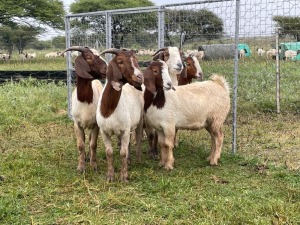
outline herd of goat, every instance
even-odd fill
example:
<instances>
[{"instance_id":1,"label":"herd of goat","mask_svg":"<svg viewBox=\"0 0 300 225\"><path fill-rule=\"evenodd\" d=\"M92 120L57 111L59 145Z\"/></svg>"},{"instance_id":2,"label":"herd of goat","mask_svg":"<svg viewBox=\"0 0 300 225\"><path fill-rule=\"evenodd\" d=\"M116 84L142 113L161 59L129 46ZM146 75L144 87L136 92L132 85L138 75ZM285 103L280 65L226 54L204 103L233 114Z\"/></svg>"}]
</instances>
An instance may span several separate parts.
<instances>
[{"instance_id":1,"label":"herd of goat","mask_svg":"<svg viewBox=\"0 0 300 225\"><path fill-rule=\"evenodd\" d=\"M112 182L115 178L113 159L113 151L112 136L117 136L120 153L121 164L120 173L120 180L125 182L129 181L128 168L130 161L129 145L133 134L136 146L136 160L141 162L141 143L144 132L146 133L148 142L150 155L159 158L159 165L167 170L172 170L174 166L173 148L177 145L177 131L182 129L197 130L204 128L208 131L211 137L211 150L208 160L211 165L217 165L220 157L223 140L222 127L230 109L230 87L223 76L214 74L209 80L202 81L202 72L198 59L193 55L185 55L179 51L177 47L170 47L162 48L154 52L148 67L142 71L139 66L136 52L132 50L111 48L103 51L98 55L93 53L90 48L81 46L74 46L62 51L61 56L69 51L76 51L81 53L76 58L74 63L76 78L76 87L72 94L71 114L74 122L74 127L79 155L77 170L82 171L86 170L85 130L89 131L89 160L91 169L97 169L96 152L98 135L101 134L105 148L107 164L107 180ZM100 55L104 54L110 54L115 55L108 64ZM200 81L193 82L194 77ZM105 84L100 83L105 78Z\"/></svg>"},{"instance_id":2,"label":"herd of goat","mask_svg":"<svg viewBox=\"0 0 300 225\"><path fill-rule=\"evenodd\" d=\"M276 55L276 49L270 49L266 51L262 48L257 48L257 57L261 57L265 56L267 60L268 59L275 59ZM200 62L204 59L205 55L205 51L191 50L186 50L185 54L187 55L191 54L195 56ZM30 53L23 53L19 54L19 59L23 61L37 58L37 54L34 52ZM152 49L138 49L140 50L135 50L136 55L146 56L153 55L156 51ZM65 57L66 55L66 51L62 54L59 50L55 52L50 52L45 54L44 57L46 59L51 58L55 58L63 56ZM289 60L296 56L299 53L296 51L290 50L286 50L288 51L285 51L285 60ZM0 61L7 61L11 59L11 55L7 53L0 53ZM240 49L238 55L240 59L246 58L245 57L246 53L244 49ZM71 55L72 57L76 57L81 53L78 51L72 51ZM95 49L92 48L90 49L94 54L99 56L101 54Z\"/></svg>"}]
</instances>

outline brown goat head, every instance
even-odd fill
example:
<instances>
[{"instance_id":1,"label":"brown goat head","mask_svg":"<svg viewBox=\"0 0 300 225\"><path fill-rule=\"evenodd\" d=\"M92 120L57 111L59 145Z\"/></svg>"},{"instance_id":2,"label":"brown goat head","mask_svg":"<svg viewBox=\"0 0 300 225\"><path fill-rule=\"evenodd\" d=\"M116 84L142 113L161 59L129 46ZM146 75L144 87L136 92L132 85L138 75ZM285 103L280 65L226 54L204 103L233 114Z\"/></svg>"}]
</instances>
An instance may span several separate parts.
<instances>
[{"instance_id":1,"label":"brown goat head","mask_svg":"<svg viewBox=\"0 0 300 225\"><path fill-rule=\"evenodd\" d=\"M147 90L153 93L157 92L157 90L168 90L172 89L175 90L175 89L172 85L168 70L168 67L164 61L160 60L156 61L154 61L148 66L144 72L144 84Z\"/></svg>"},{"instance_id":2,"label":"brown goat head","mask_svg":"<svg viewBox=\"0 0 300 225\"><path fill-rule=\"evenodd\" d=\"M77 51L81 52L81 56L80 54L75 60L75 71L77 75L78 76L82 78L89 79L105 79L106 77L107 65L106 61L102 58L98 56L93 54L89 47L78 46L75 46L68 48L61 53L62 56L66 51Z\"/></svg>"},{"instance_id":3,"label":"brown goat head","mask_svg":"<svg viewBox=\"0 0 300 225\"><path fill-rule=\"evenodd\" d=\"M122 50L118 49L112 48L104 51L99 54L103 54L108 53L115 54L115 56L109 63L107 73L107 78L108 82L110 82L115 90L119 91L125 83L128 83L133 86L139 90L141 90L141 86L143 82L143 75L139 68L138 64L138 60L133 50L121 49Z\"/></svg>"}]
</instances>

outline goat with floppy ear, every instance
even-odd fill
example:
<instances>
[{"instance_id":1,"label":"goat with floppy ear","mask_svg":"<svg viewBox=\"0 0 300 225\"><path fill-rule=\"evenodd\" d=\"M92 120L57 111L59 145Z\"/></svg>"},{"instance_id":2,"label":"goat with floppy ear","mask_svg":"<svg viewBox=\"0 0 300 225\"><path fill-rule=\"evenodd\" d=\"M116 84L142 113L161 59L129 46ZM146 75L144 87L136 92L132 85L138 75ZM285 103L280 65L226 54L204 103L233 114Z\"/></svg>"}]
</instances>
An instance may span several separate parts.
<instances>
[{"instance_id":1,"label":"goat with floppy ear","mask_svg":"<svg viewBox=\"0 0 300 225\"><path fill-rule=\"evenodd\" d=\"M172 82L173 85L176 86L178 85L178 80L177 75L180 74L183 68L183 65L179 50L177 47L169 47L171 46L163 48L157 50L152 56L154 61L158 59L165 61L168 66L170 75Z\"/></svg>"},{"instance_id":2,"label":"goat with floppy ear","mask_svg":"<svg viewBox=\"0 0 300 225\"><path fill-rule=\"evenodd\" d=\"M211 151L208 160L211 165L217 165L221 155L221 150L223 142L223 135L222 128L226 118L230 110L230 89L229 85L224 77L219 75L213 75L209 81L198 82L176 87L176 91L171 91L170 78L166 70L162 69L157 72L149 67L150 70L144 73L145 84L144 101L144 119L147 128L156 132L161 154L160 161L160 165L168 170L172 170L174 165L174 160L173 151L175 134L177 129L198 130L205 128L211 136Z\"/></svg>"},{"instance_id":3,"label":"goat with floppy ear","mask_svg":"<svg viewBox=\"0 0 300 225\"><path fill-rule=\"evenodd\" d=\"M71 110L71 115L74 122L74 129L77 141L77 145L79 156L77 170L81 172L85 170L85 160L86 156L85 149L85 129L89 129L89 152L91 169L97 170L96 155L97 141L99 133L99 128L96 121L96 109L99 97L103 87L101 83L98 79L104 79L106 76L107 64L104 59L94 54L88 47L78 46L74 46L64 50L63 54L68 51L78 51L82 53L75 60L75 73L77 78L76 87L72 93Z\"/></svg>"},{"instance_id":4,"label":"goat with floppy ear","mask_svg":"<svg viewBox=\"0 0 300 225\"><path fill-rule=\"evenodd\" d=\"M107 181L114 181L113 153L112 142L112 136L116 135L120 141L120 149L121 165L120 180L126 182L129 180L128 171L129 152L130 132L137 130L137 157L138 161L141 161L141 153L140 146L142 137L143 119L143 107L144 103L143 98L143 93L141 87L143 80L143 75L139 68L137 58L134 51L130 50L122 49L121 50L112 48L104 51L100 54L108 53L115 54L115 57L109 62L107 74L107 82L100 96L97 108L96 115L97 123L100 128L105 147L107 162Z\"/></svg>"},{"instance_id":5,"label":"goat with floppy ear","mask_svg":"<svg viewBox=\"0 0 300 225\"><path fill-rule=\"evenodd\" d=\"M113 48L111 48L99 53L102 54L110 53L116 55L110 62L108 66L107 77L107 81L111 83L114 89L119 90L126 83L128 83L133 86L139 90L141 90L141 84L143 77L142 78L142 73L138 73L134 76L135 72L133 67L131 66L126 66L126 64L130 64L131 62L131 58L132 58L134 65L133 65L135 68L139 68L137 61L138 63L138 61L133 50L121 49L121 50ZM130 71L125 71L128 69Z\"/></svg>"}]
</instances>

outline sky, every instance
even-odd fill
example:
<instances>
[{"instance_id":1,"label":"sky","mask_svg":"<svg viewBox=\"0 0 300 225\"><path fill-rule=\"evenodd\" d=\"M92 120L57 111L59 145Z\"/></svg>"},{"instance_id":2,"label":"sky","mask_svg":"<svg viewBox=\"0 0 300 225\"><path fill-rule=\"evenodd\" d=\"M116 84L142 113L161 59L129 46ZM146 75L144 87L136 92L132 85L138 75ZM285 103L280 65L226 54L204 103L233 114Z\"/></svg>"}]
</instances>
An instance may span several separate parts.
<instances>
[{"instance_id":1,"label":"sky","mask_svg":"<svg viewBox=\"0 0 300 225\"><path fill-rule=\"evenodd\" d=\"M155 5L160 6L158 5L173 4L185 2L192 2L196 0L149 0L152 1ZM74 0L63 0L65 8L66 9L68 9L69 5L74 2L76 1Z\"/></svg>"},{"instance_id":2,"label":"sky","mask_svg":"<svg viewBox=\"0 0 300 225\"><path fill-rule=\"evenodd\" d=\"M168 4L173 4L185 2L193 2L196 0L149 0L151 1L156 5L158 6ZM51 30L44 34L39 36L39 39L43 40L50 39L58 35L64 35L64 32ZM69 8L70 4L74 3L76 1L74 0L63 0L65 10L69 13Z\"/></svg>"},{"instance_id":3,"label":"sky","mask_svg":"<svg viewBox=\"0 0 300 225\"><path fill-rule=\"evenodd\" d=\"M300 7L299 0L243 0L239 2L241 6L240 11L240 35L245 37L250 36L258 36L269 35L274 33L274 28L272 18L275 15L284 15L297 16L299 15ZM222 3L211 3L203 4L203 7L207 7L210 11L211 10L215 13L223 20L227 35L234 36L235 19L235 1L230 2L226 0L224 0L224 4ZM190 2L194 2L197 0L150 0L157 6L169 4L185 3ZM57 31L51 31L40 37L40 39L51 39L51 37L63 34L65 33L57 33ZM69 13L69 5L75 2L75 0L63 0L64 6L67 12ZM226 7L224 12L224 6Z\"/></svg>"}]
</instances>

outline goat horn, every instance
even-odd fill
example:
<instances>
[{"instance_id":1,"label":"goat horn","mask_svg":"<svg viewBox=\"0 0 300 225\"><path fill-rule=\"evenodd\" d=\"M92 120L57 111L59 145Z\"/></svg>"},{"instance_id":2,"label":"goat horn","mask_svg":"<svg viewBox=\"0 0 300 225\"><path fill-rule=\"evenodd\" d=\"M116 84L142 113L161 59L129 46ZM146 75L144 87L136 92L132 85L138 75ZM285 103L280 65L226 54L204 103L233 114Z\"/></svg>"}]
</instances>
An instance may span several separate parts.
<instances>
[{"instance_id":1,"label":"goat horn","mask_svg":"<svg viewBox=\"0 0 300 225\"><path fill-rule=\"evenodd\" d=\"M107 49L101 52L100 55L107 53L116 54L118 54L120 50L115 48L110 48L108 49Z\"/></svg>"},{"instance_id":2,"label":"goat horn","mask_svg":"<svg viewBox=\"0 0 300 225\"><path fill-rule=\"evenodd\" d=\"M65 52L70 51L76 51L83 52L87 48L89 47L79 46L74 46L70 47L64 50L61 54L62 56Z\"/></svg>"},{"instance_id":3,"label":"goat horn","mask_svg":"<svg viewBox=\"0 0 300 225\"><path fill-rule=\"evenodd\" d=\"M161 51L163 51L167 50L167 47L163 47L165 48L161 48L156 51L152 56L154 56Z\"/></svg>"}]
</instances>

